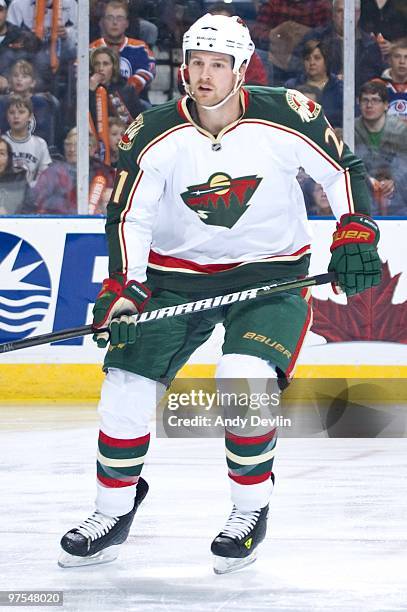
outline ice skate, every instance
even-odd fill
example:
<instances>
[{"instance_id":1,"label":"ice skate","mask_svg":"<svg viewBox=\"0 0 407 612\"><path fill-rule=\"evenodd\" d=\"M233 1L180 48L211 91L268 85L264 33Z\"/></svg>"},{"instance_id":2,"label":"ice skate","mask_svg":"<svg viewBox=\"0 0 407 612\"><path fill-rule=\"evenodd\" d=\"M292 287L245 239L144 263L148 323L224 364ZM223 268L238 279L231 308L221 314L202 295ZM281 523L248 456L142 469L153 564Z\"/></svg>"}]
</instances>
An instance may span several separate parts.
<instances>
[{"instance_id":1,"label":"ice skate","mask_svg":"<svg viewBox=\"0 0 407 612\"><path fill-rule=\"evenodd\" d=\"M211 550L214 556L214 573L221 574L232 572L247 566L256 560L257 547L262 542L266 535L268 512L269 507L268 505L263 508L249 512L241 512L234 506L225 526L211 544Z\"/></svg>"},{"instance_id":2,"label":"ice skate","mask_svg":"<svg viewBox=\"0 0 407 612\"><path fill-rule=\"evenodd\" d=\"M97 511L79 525L66 533L61 540L62 553L58 561L58 565L64 568L107 563L116 559L119 553L120 545L127 539L134 516L140 504L144 500L149 488L147 482L140 477L137 487L133 510L125 515L113 517L105 515Z\"/></svg>"}]
</instances>

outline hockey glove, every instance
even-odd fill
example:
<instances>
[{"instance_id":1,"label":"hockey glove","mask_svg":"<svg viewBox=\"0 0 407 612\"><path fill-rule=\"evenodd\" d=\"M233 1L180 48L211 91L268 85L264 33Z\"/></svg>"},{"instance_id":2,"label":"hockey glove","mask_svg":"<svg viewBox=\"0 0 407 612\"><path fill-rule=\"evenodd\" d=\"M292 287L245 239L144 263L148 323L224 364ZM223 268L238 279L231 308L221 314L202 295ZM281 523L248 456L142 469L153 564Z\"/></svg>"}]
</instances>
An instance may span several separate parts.
<instances>
[{"instance_id":1,"label":"hockey glove","mask_svg":"<svg viewBox=\"0 0 407 612\"><path fill-rule=\"evenodd\" d=\"M141 313L149 299L151 294L150 290L142 284L136 281L127 281L122 274L114 274L109 278L104 280L102 288L97 297L93 310L93 321L92 326L95 331L99 328L109 327L111 332L95 333L93 337L99 348L105 348L109 341L112 346L122 347L128 344L133 344L136 339L136 327L131 314Z\"/></svg>"},{"instance_id":2,"label":"hockey glove","mask_svg":"<svg viewBox=\"0 0 407 612\"><path fill-rule=\"evenodd\" d=\"M349 296L359 293L380 283L381 279L381 262L377 250L380 233L377 225L368 215L356 214L343 214L333 235L331 250L332 255L328 270L336 272L339 286Z\"/></svg>"}]
</instances>

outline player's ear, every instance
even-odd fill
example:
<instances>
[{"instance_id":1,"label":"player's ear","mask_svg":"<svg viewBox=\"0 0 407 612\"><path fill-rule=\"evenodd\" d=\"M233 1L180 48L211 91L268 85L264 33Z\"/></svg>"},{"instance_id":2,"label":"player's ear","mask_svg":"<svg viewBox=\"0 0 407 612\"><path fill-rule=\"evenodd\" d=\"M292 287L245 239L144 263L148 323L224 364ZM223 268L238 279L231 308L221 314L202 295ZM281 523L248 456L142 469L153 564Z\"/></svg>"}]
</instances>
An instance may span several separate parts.
<instances>
[{"instance_id":1,"label":"player's ear","mask_svg":"<svg viewBox=\"0 0 407 612\"><path fill-rule=\"evenodd\" d=\"M243 79L247 68L247 64L245 61L241 66L239 70L239 75L240 79Z\"/></svg>"}]
</instances>

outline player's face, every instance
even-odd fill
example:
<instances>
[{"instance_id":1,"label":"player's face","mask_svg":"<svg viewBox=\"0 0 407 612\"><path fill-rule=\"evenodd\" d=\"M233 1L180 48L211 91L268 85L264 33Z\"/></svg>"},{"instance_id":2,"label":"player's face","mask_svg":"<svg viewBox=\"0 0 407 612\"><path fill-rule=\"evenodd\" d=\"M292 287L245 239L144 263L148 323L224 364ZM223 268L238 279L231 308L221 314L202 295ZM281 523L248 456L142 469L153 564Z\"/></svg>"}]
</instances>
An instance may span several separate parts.
<instances>
[{"instance_id":1,"label":"player's face","mask_svg":"<svg viewBox=\"0 0 407 612\"><path fill-rule=\"evenodd\" d=\"M94 63L94 71L99 74L103 77L101 83L106 84L110 83L112 79L113 73L113 64L111 59L109 55L105 53L101 53L96 56Z\"/></svg>"},{"instance_id":2,"label":"player's face","mask_svg":"<svg viewBox=\"0 0 407 612\"><path fill-rule=\"evenodd\" d=\"M8 152L7 147L5 143L0 141L0 175L4 173L6 169L8 161Z\"/></svg>"},{"instance_id":3,"label":"player's face","mask_svg":"<svg viewBox=\"0 0 407 612\"><path fill-rule=\"evenodd\" d=\"M32 91L34 87L34 81L33 77L29 74L25 73L21 70L17 68L18 69L13 70L10 78L12 91L21 94Z\"/></svg>"},{"instance_id":4,"label":"player's face","mask_svg":"<svg viewBox=\"0 0 407 612\"><path fill-rule=\"evenodd\" d=\"M388 106L387 102L383 101L379 95L380 94L362 94L359 101L361 112L363 118L369 121L375 121L381 118L386 111Z\"/></svg>"},{"instance_id":5,"label":"player's face","mask_svg":"<svg viewBox=\"0 0 407 612\"><path fill-rule=\"evenodd\" d=\"M304 60L304 65L305 71L308 76L312 78L323 78L327 76L327 73L325 60L319 48L315 48Z\"/></svg>"},{"instance_id":6,"label":"player's face","mask_svg":"<svg viewBox=\"0 0 407 612\"><path fill-rule=\"evenodd\" d=\"M395 78L396 82L403 83L407 82L407 49L400 48L396 48L392 53L390 57L390 64L393 78Z\"/></svg>"},{"instance_id":7,"label":"player's face","mask_svg":"<svg viewBox=\"0 0 407 612\"><path fill-rule=\"evenodd\" d=\"M103 18L103 29L107 36L113 39L120 38L125 32L128 27L128 20L125 11L119 7L115 7L107 6L105 14Z\"/></svg>"},{"instance_id":8,"label":"player's face","mask_svg":"<svg viewBox=\"0 0 407 612\"><path fill-rule=\"evenodd\" d=\"M11 105L7 112L7 119L11 129L15 130L19 130L27 128L30 120L30 112L25 106L21 106Z\"/></svg>"},{"instance_id":9,"label":"player's face","mask_svg":"<svg viewBox=\"0 0 407 612\"><path fill-rule=\"evenodd\" d=\"M226 54L213 52L196 51L192 51L188 65L189 78L191 90L198 104L213 106L225 98L233 88L236 78L232 70L232 57Z\"/></svg>"}]
</instances>

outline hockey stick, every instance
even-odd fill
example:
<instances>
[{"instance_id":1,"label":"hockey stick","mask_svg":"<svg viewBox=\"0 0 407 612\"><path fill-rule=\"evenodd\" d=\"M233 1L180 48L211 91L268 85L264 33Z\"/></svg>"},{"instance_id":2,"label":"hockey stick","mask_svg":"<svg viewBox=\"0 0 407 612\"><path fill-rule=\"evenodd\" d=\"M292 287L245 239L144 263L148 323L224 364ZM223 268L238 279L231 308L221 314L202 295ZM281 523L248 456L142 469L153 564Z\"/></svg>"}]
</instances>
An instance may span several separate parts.
<instances>
[{"instance_id":1,"label":"hockey stick","mask_svg":"<svg viewBox=\"0 0 407 612\"><path fill-rule=\"evenodd\" d=\"M210 310L237 302L266 297L272 294L294 289L309 287L333 282L337 279L334 272L324 273L299 280L292 280L240 291L233 293L162 308L154 310L133 316L135 323L143 323L163 318L168 318L185 314ZM79 327L58 331L11 342L0 345L0 353L4 353L49 343L66 340L95 333L91 325L85 325ZM109 328L102 328L96 331L100 333L109 331Z\"/></svg>"}]
</instances>

